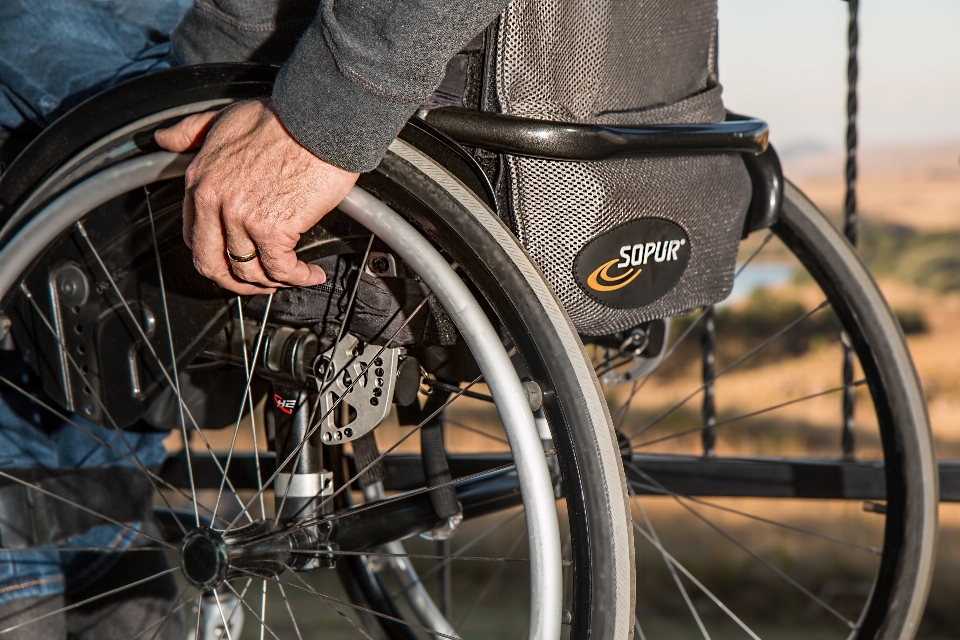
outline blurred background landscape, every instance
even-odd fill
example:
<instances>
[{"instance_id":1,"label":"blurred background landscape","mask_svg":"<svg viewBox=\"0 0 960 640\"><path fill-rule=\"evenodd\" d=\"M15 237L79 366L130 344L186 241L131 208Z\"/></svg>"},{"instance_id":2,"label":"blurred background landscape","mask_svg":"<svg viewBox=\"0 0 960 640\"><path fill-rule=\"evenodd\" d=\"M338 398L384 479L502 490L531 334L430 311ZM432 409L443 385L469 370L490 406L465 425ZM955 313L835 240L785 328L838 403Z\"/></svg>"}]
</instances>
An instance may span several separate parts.
<instances>
[{"instance_id":1,"label":"blurred background landscape","mask_svg":"<svg viewBox=\"0 0 960 640\"><path fill-rule=\"evenodd\" d=\"M857 191L861 223L859 249L903 325L927 399L939 458L960 458L960 120L956 106L960 100L960 62L953 51L960 26L960 3L949 0L864 0L860 2L859 161L860 175ZM838 224L843 219L847 3L835 0L720 0L720 68L726 106L735 111L761 117L771 123L771 138L780 155L787 176ZM960 591L960 505L941 504L938 564L921 637L960 637L960 613L954 604Z\"/></svg>"}]
</instances>

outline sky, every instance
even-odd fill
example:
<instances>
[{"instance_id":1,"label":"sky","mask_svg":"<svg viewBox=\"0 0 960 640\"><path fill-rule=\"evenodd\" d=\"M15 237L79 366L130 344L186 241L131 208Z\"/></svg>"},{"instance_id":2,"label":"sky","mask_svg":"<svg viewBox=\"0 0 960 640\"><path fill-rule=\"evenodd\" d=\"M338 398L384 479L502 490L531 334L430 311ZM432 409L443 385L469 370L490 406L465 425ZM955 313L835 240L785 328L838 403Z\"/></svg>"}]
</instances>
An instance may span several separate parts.
<instances>
[{"instance_id":1,"label":"sky","mask_svg":"<svg viewBox=\"0 0 960 640\"><path fill-rule=\"evenodd\" d=\"M771 127L771 139L781 152L809 148L840 149L844 140L846 88L846 38L848 4L842 0L719 0L719 69L727 109L767 119ZM890 146L960 142L960 0L860 0L860 139L862 144Z\"/></svg>"}]
</instances>

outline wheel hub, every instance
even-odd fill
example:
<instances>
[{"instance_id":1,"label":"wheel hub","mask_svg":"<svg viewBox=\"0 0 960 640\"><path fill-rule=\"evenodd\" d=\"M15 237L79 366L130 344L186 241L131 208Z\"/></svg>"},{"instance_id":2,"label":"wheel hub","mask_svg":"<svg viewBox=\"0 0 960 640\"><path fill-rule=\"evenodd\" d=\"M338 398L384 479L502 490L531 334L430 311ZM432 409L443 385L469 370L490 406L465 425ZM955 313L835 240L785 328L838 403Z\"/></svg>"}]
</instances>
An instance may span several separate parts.
<instances>
[{"instance_id":1,"label":"wheel hub","mask_svg":"<svg viewBox=\"0 0 960 640\"><path fill-rule=\"evenodd\" d=\"M319 533L320 527L313 526L297 527L287 531L276 529L270 521L259 520L247 525L221 533L209 527L200 527L189 532L184 538L180 551L180 568L186 580L202 590L213 590L226 580L253 575L268 578L276 578L287 569L303 571L321 567L334 567L333 558L321 552L336 550L336 544L323 540ZM304 551L314 552L318 555L298 553Z\"/></svg>"},{"instance_id":2,"label":"wheel hub","mask_svg":"<svg viewBox=\"0 0 960 640\"><path fill-rule=\"evenodd\" d=\"M205 591L213 590L225 581L230 565L227 544L220 533L208 527L201 527L188 533L181 546L180 559L180 568L187 581Z\"/></svg>"}]
</instances>

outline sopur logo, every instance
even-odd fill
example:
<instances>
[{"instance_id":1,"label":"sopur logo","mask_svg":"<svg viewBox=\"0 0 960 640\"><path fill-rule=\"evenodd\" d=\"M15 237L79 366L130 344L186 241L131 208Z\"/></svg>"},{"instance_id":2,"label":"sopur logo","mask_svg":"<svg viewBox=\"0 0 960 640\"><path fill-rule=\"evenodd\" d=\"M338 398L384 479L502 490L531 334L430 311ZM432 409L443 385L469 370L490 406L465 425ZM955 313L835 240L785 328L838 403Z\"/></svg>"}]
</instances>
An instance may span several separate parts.
<instances>
[{"instance_id":1,"label":"sopur logo","mask_svg":"<svg viewBox=\"0 0 960 640\"><path fill-rule=\"evenodd\" d=\"M650 262L679 261L678 252L681 247L686 244L686 238L624 245L620 248L619 257L600 265L587 279L587 286L597 292L615 291L628 285L636 279L642 271L641 266ZM611 275L611 270L614 266L622 271L617 275Z\"/></svg>"},{"instance_id":2,"label":"sopur logo","mask_svg":"<svg viewBox=\"0 0 960 640\"><path fill-rule=\"evenodd\" d=\"M575 277L580 287L595 300L608 306L625 309L643 306L661 297L676 285L685 270L689 260L690 248L687 233L678 225L662 218L645 218L620 225L588 243L577 256L574 267Z\"/></svg>"}]
</instances>

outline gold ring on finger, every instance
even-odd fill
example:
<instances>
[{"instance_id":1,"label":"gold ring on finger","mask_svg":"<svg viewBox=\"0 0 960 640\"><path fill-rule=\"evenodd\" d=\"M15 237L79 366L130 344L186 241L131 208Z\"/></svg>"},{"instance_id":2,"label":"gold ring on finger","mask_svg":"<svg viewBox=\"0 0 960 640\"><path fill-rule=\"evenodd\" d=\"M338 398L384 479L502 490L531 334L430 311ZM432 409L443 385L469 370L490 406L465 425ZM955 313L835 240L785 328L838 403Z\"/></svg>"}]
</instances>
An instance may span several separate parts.
<instances>
[{"instance_id":1,"label":"gold ring on finger","mask_svg":"<svg viewBox=\"0 0 960 640\"><path fill-rule=\"evenodd\" d=\"M237 263L243 263L251 261L256 258L258 254L256 250L250 253L241 255L236 255L231 252L227 249L227 255L230 260Z\"/></svg>"}]
</instances>

